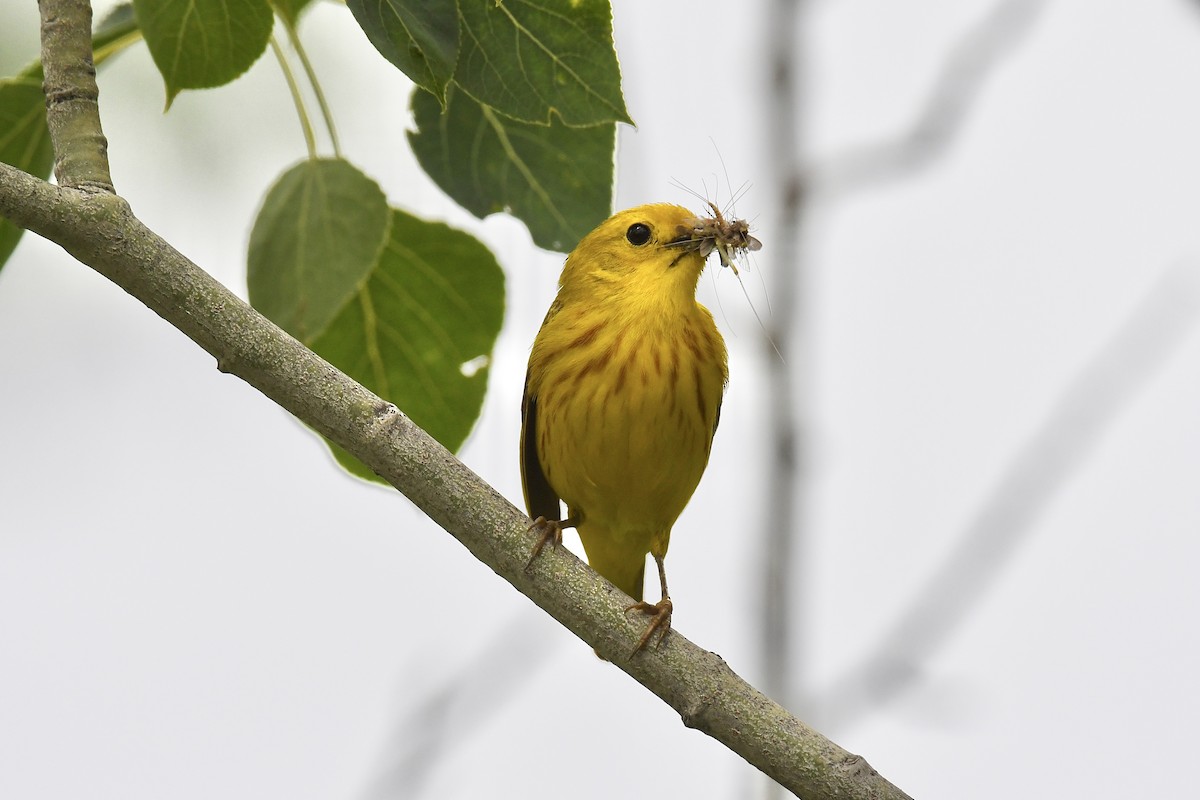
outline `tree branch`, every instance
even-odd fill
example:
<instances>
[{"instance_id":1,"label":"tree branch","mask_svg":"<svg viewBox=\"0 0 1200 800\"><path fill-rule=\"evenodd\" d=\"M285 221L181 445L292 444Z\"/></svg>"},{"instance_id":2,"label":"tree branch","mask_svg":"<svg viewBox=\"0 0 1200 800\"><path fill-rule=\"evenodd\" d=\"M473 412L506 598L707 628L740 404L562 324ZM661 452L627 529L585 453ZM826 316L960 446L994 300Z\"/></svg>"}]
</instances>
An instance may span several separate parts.
<instances>
[{"instance_id":1,"label":"tree branch","mask_svg":"<svg viewBox=\"0 0 1200 800\"><path fill-rule=\"evenodd\" d=\"M810 447L803 426L809 421L814 371L809 291L813 271L806 249L810 204L807 183L801 163L802 141L801 108L804 91L807 17L811 4L806 0L775 0L769 13L767 83L771 91L769 124L763 126L766 152L777 154L778 169L774 174L776 229L782 238L772 244L772 296L774 300L767 339L780 354L766 353L769 389L765 394L766 414L773 444L764 501L763 540L756 574L761 574L759 604L759 642L765 690L790 704L796 686L804 684L806 638L802 619L795 619L796 597L805 582L800 574L810 540L806 517L810 495L806 472ZM768 788L768 797L778 791Z\"/></svg>"},{"instance_id":2,"label":"tree branch","mask_svg":"<svg viewBox=\"0 0 1200 800\"><path fill-rule=\"evenodd\" d=\"M119 196L98 191L107 176L98 117L68 108L77 100L95 103L89 56L81 70L65 63L79 58L78 37L87 35L90 15L81 13L82 0L42 0L45 63L48 87L55 92L66 116L54 144L73 150L58 157L63 185L57 187L0 163L0 215L47 238L133 295L215 357L220 370L236 375L367 464L492 569L548 613L680 713L685 725L709 734L799 796L827 798L906 798L864 761L820 735L735 675L722 659L673 632L658 649L630 658L643 626L623 613L629 599L563 548L548 549L527 572L525 565L535 541L527 518L392 405L365 389L268 321L146 227ZM73 148L83 141L92 149L76 162Z\"/></svg>"},{"instance_id":3,"label":"tree branch","mask_svg":"<svg viewBox=\"0 0 1200 800\"><path fill-rule=\"evenodd\" d=\"M107 156L107 141L103 134L99 115L98 96L91 35L92 10L88 0L39 0L44 80L43 90L47 100L47 123L55 154L55 176L60 186L110 193L114 192Z\"/></svg>"}]
</instances>

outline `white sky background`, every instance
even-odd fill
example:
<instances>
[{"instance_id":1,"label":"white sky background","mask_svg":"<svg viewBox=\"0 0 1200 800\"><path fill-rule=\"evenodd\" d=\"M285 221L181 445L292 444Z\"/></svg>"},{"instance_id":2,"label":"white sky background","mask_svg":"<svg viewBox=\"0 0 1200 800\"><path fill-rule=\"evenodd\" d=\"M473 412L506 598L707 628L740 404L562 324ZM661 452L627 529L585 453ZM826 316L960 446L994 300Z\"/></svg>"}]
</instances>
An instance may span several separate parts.
<instances>
[{"instance_id":1,"label":"white sky background","mask_svg":"<svg viewBox=\"0 0 1200 800\"><path fill-rule=\"evenodd\" d=\"M415 797L748 797L753 772L546 617L396 494L343 477L313 435L124 293L45 242L28 235L0 278L0 796L32 798ZM807 628L805 672L817 694L866 654L938 566L1065 389L1170 267L1184 266L1174 295L1195 301L1200 283L1200 12L1185 0L1057 0L989 81L950 152L927 171L822 208L808 244L815 359L811 541L797 574ZM1085 462L1035 519L1027 541L962 628L923 665L919 688L851 723L828 719L822 729L916 798L1184 796L1200 707L1200 594L1192 567L1200 555L1200 326L1192 326L1106 428ZM627 97L638 131L622 130L618 206L665 200L697 205L673 180L725 197L725 177L751 186L736 211L756 221L764 248L743 277L762 315L774 271L794 264L771 208L778 159L764 152L764 19L721 3L617 3L615 15ZM101 72L101 106L117 187L145 222L242 296L248 229L266 186L305 150L278 67L267 57L230 88L182 94L164 117L162 84L139 46ZM404 145L406 82L366 46L344 9L318 4L301 29L333 105L345 154L382 183L394 205L471 230L496 250L508 276L509 304L483 415L461 458L519 504L516 446L523 362L554 288L562 256L537 252L520 224L499 217L479 222L457 208L416 169ZM708 475L675 530L669 565L677 628L757 680L755 547L770 516L761 487L769 453L763 337L730 273L711 270L700 289L730 341L732 378ZM911 120L947 51L992 5L985 1L819 2L810 17L807 144L818 155L891 135ZM389 779L389 771L439 737L427 726L409 727L423 702L462 673L471 681L445 717L444 741L420 788ZM0 67L9 75L37 53L36 7L30 2L0 9ZM828 709L794 707L812 721ZM389 113L365 110L383 96Z\"/></svg>"}]
</instances>

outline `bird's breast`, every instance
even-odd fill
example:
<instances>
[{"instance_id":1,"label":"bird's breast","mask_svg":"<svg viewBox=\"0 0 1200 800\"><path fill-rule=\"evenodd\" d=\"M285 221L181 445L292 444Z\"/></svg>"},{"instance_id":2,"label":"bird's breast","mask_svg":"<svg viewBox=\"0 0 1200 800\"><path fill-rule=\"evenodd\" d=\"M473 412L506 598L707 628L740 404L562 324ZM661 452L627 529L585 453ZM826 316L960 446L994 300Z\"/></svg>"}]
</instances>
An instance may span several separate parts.
<instances>
[{"instance_id":1,"label":"bird's breast","mask_svg":"<svg viewBox=\"0 0 1200 800\"><path fill-rule=\"evenodd\" d=\"M559 331L557 352L539 353L536 345L532 365L541 366L538 376L538 451L548 481L573 511L581 510L586 518L611 517L604 522L617 527L639 525L668 530L690 498L706 466L726 377L726 355L723 341L707 311L697 305L695 314L676 320L631 321L618 327L599 320L579 320L568 330Z\"/></svg>"}]
</instances>

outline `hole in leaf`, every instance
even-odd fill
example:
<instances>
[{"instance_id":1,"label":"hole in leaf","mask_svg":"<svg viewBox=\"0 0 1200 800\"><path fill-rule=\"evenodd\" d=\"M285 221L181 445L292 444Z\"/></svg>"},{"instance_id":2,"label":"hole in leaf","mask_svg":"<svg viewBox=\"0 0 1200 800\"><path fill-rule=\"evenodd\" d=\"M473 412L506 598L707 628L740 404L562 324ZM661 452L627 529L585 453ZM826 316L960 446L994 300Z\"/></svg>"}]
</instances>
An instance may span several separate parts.
<instances>
[{"instance_id":1,"label":"hole in leaf","mask_svg":"<svg viewBox=\"0 0 1200 800\"><path fill-rule=\"evenodd\" d=\"M460 366L460 370L463 375L468 378L474 377L479 371L487 367L490 362L490 357L485 354L476 357L464 362Z\"/></svg>"}]
</instances>

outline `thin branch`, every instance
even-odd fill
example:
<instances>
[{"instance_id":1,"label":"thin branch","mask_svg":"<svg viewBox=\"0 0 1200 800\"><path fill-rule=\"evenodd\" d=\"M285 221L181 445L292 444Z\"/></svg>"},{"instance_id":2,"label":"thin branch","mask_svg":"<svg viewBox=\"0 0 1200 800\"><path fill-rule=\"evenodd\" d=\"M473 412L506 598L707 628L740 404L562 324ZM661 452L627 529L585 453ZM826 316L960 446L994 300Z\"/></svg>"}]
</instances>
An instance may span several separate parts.
<instances>
[{"instance_id":1,"label":"thin branch","mask_svg":"<svg viewBox=\"0 0 1200 800\"><path fill-rule=\"evenodd\" d=\"M802 683L795 642L804 638L791 613L795 607L794 588L804 583L795 574L806 537L804 514L808 494L804 471L807 443L800 426L808 419L808 399L811 395L812 346L801 325L811 317L807 312L810 271L803 253L808 204L807 187L801 167L800 100L804 45L801 28L808 7L804 0L777 0L768 16L770 23L768 67L770 123L764 126L767 152L776 153L780 160L776 190L779 240L771 243L774 306L766 339L779 350L781 358L768 357L768 422L773 444L762 527L764 539L757 571L762 576L759 615L761 621L760 644L765 690L787 704L795 683Z\"/></svg>"},{"instance_id":2,"label":"thin branch","mask_svg":"<svg viewBox=\"0 0 1200 800\"><path fill-rule=\"evenodd\" d=\"M889 179L894 179L928 166L947 153L978 98L984 83L1024 40L1048 0L1001 0L951 51L943 63L930 95L907 131L880 142L853 148L844 153L821 159L811 167L810 177L815 190L827 195L860 190Z\"/></svg>"},{"instance_id":3,"label":"thin branch","mask_svg":"<svg viewBox=\"0 0 1200 800\"><path fill-rule=\"evenodd\" d=\"M807 230L813 203L927 166L949 149L984 81L1031 27L1045 0L1001 0L949 54L926 104L907 132L887 141L859 148L805 167L802 160L803 35L807 5L801 0L777 0L770 15L768 66L772 120L765 127L767 151L777 154L779 232L784 236L771 249L780 254L772 293L776 304L768 337L785 353L787 364L769 361L769 425L775 445L770 465L765 536L760 569L762 590L760 609L764 688L787 702L798 686L803 694L803 622L793 618L797 587L805 583L796 574L803 567L808 538L804 519L808 496L805 472L807 461L807 425L816 379L811 331L803 327L809 315L812 267L806 258Z\"/></svg>"},{"instance_id":4,"label":"thin branch","mask_svg":"<svg viewBox=\"0 0 1200 800\"><path fill-rule=\"evenodd\" d=\"M822 720L839 726L890 700L920 680L923 663L956 631L992 588L1057 492L1079 469L1112 422L1147 383L1196 322L1200 304L1200 279L1194 266L1169 269L1111 338L1070 382L1033 435L1008 466L950 554L885 636L876 651L820 695L823 702Z\"/></svg>"},{"instance_id":5,"label":"thin branch","mask_svg":"<svg viewBox=\"0 0 1200 800\"><path fill-rule=\"evenodd\" d=\"M804 681L804 621L793 617L798 604L796 594L805 583L801 574L809 539L804 517L808 496L806 473L808 438L806 429L817 376L813 364L813 332L803 327L811 306L812 267L807 252L807 229L816 203L832 201L847 192L916 171L949 150L984 82L1028 30L1046 0L1000 0L947 56L927 101L906 133L805 166L801 162L803 146L800 75L804 42L796 43L804 22L802 0L778 0L770 19L770 64L772 124L767 126L769 152L780 154L779 205L782 210L780 231L788 236L774 251L788 259L773 271L776 280L772 338L786 348L788 367L772 363L769 389L771 430L776 445L769 471L766 530L762 565L761 634L765 689L787 703L795 694L806 704L818 697Z\"/></svg>"},{"instance_id":6,"label":"thin branch","mask_svg":"<svg viewBox=\"0 0 1200 800\"><path fill-rule=\"evenodd\" d=\"M803 34L807 5L801 0L776 0L770 14L768 65L772 120L766 127L767 150L778 158L779 233L785 237L771 249L778 254L773 295L776 305L769 337L783 348L789 364L769 362L769 421L774 444L766 500L765 538L761 561L760 637L765 690L788 704L796 694L805 705L817 697L805 683L805 623L796 613L810 536L805 517L809 494L806 470L809 439L806 431L817 376L813 364L813 332L805 323L810 317L813 266L807 252L807 233L815 203L926 167L951 146L985 80L1028 30L1045 0L1001 0L946 58L929 99L908 130L897 137L806 166L802 162L803 142ZM766 797L776 796L778 790L767 786Z\"/></svg>"},{"instance_id":7,"label":"thin branch","mask_svg":"<svg viewBox=\"0 0 1200 800\"><path fill-rule=\"evenodd\" d=\"M107 156L107 141L103 134L100 120L91 35L92 9L87 0L43 0L39 5L41 20L42 57L49 132L56 156L55 175L60 186L110 193L114 191Z\"/></svg>"},{"instance_id":8,"label":"thin branch","mask_svg":"<svg viewBox=\"0 0 1200 800\"><path fill-rule=\"evenodd\" d=\"M763 540L756 574L760 575L759 642L765 691L790 707L798 689L805 685L806 641L803 617L794 613L807 562L805 557L810 539L807 516L810 485L807 478L809 443L803 427L811 417L813 358L810 305L811 265L806 252L809 200L807 183L802 166L803 146L801 120L804 91L807 13L812 5L804 0L776 0L769 12L767 79L771 119L764 127L766 152L776 154L775 195L777 241L771 242L773 308L766 337L779 356L767 355L767 419L772 443L761 525ZM764 798L780 797L783 787L768 780L762 788Z\"/></svg>"},{"instance_id":9,"label":"thin branch","mask_svg":"<svg viewBox=\"0 0 1200 800\"><path fill-rule=\"evenodd\" d=\"M56 243L134 296L216 358L218 368L241 378L372 468L492 569L602 655L673 707L686 725L709 734L799 796L829 798L906 798L861 759L832 743L735 675L721 658L672 631L658 649L629 657L644 626L624 614L627 598L562 547L549 549L526 571L526 563L535 539L526 517L391 404L384 401L314 354L242 301L146 227L118 196L52 185L0 163L0 215ZM88 35L88 18L77 14L81 0L43 0L43 17L79 28L68 39ZM80 57L73 48L60 53L48 42L42 52L48 74L64 74L59 59ZM67 98L78 88L64 83ZM92 135L101 137L97 115Z\"/></svg>"}]
</instances>

